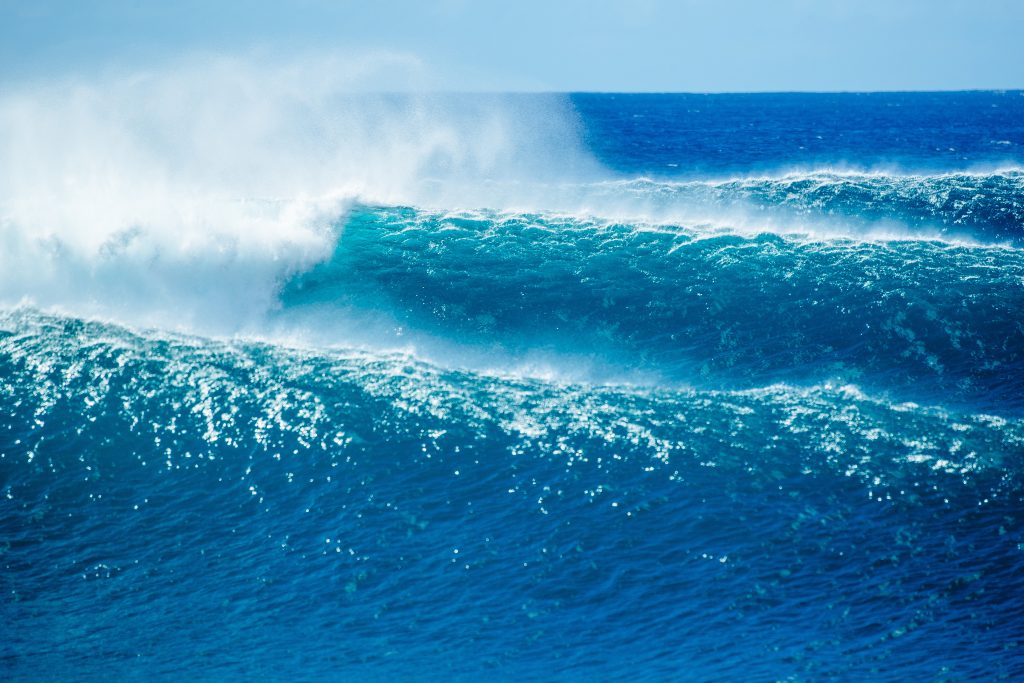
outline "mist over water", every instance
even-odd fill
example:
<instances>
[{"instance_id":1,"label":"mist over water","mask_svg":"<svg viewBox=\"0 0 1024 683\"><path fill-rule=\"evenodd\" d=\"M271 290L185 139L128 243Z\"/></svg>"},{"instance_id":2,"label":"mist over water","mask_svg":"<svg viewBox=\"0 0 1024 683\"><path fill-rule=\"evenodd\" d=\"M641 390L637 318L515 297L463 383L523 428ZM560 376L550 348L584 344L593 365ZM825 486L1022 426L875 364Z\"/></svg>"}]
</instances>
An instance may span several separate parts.
<instances>
[{"instance_id":1,"label":"mist over water","mask_svg":"<svg viewBox=\"0 0 1024 683\"><path fill-rule=\"evenodd\" d=\"M564 96L379 94L378 84L413 79L416 70L397 58L379 57L355 62L319 59L272 66L236 59L188 62L160 71L25 88L0 99L0 224L6 251L0 293L9 303L24 296L33 303L128 321L230 333L271 308L280 279L330 254L348 206L356 199L414 204L458 196L470 205L488 205L486 183L500 183L514 193L515 183L582 173L597 168L579 142L572 108Z\"/></svg>"},{"instance_id":2,"label":"mist over water","mask_svg":"<svg viewBox=\"0 0 1024 683\"><path fill-rule=\"evenodd\" d=\"M848 101L829 96L798 106L810 120L794 125L796 113L760 96L609 97L606 103L592 95L468 95L407 91L429 80L414 58L382 54L358 59L314 56L283 63L227 57L188 60L156 70L21 87L0 97L0 230L5 248L0 298L126 322L217 334L262 333L285 281L332 256L353 207L375 205L527 213L540 211L573 218L664 225L671 229L861 239L936 239L955 242L1017 243L1021 224L1019 154L1024 139L1011 96L996 97L1004 115L988 123L1002 128L971 137L959 130L956 154L929 141L910 149L872 151L855 131L836 131L831 115ZM742 118L753 108L759 118L775 112L781 158L767 155L755 117ZM800 132L812 124L834 140ZM971 93L952 106L961 109L980 97ZM870 98L858 97L852 104L872 111ZM888 143L912 148L913 137ZM380 93L383 86L407 92Z\"/></svg>"},{"instance_id":3,"label":"mist over water","mask_svg":"<svg viewBox=\"0 0 1024 683\"><path fill-rule=\"evenodd\" d=\"M357 59L194 59L149 72L25 86L0 96L0 671L15 681L47 678L398 680L723 680L1011 680L1024 676L1019 616L1024 613L1024 317L1024 97L1019 93L744 95L437 94L415 59L385 54Z\"/></svg>"}]
</instances>

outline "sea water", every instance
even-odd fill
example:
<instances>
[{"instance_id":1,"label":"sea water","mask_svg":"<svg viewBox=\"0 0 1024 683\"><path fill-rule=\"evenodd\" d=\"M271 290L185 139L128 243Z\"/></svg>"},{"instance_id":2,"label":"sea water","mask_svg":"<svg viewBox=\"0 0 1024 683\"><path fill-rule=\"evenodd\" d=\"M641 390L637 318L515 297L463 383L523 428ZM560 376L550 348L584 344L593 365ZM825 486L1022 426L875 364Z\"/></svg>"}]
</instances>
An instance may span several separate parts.
<instances>
[{"instance_id":1,"label":"sea water","mask_svg":"<svg viewBox=\"0 0 1024 683\"><path fill-rule=\"evenodd\" d=\"M1008 680L1024 675L1024 92L707 95L347 96L309 101L284 93L272 113L208 130L197 115L110 108L117 89L85 94L55 114L45 93L3 102L5 165L0 233L0 671L10 680Z\"/></svg>"}]
</instances>

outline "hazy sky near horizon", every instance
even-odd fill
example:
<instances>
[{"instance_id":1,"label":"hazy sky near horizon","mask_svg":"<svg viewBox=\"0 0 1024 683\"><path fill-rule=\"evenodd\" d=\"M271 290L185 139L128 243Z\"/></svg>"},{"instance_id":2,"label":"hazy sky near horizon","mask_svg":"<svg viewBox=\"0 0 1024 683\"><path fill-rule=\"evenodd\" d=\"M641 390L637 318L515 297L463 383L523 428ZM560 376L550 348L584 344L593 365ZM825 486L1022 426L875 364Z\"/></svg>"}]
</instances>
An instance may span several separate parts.
<instances>
[{"instance_id":1,"label":"hazy sky near horizon","mask_svg":"<svg viewBox=\"0 0 1024 683\"><path fill-rule=\"evenodd\" d=\"M427 89L509 91L720 91L962 89L1024 88L1024 0L520 0L502 3L479 0L295 0L291 2L184 0L161 2L138 0L0 0L0 85L152 67L198 54L259 55L262 60L314 54L388 54L418 65L415 86Z\"/></svg>"}]
</instances>

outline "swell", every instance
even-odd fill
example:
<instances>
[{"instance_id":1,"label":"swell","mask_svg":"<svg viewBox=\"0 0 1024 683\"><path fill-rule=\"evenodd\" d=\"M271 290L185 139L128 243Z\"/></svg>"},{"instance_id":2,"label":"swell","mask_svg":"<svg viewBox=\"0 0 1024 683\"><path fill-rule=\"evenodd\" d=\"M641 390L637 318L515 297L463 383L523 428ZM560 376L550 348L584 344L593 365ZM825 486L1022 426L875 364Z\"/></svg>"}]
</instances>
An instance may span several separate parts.
<instances>
[{"instance_id":1,"label":"swell","mask_svg":"<svg viewBox=\"0 0 1024 683\"><path fill-rule=\"evenodd\" d=\"M635 666L637 638L651 680L669 676L684 656L691 671L716 679L740 664L762 675L780 671L860 677L882 662L888 671L914 670L923 643L943 642L930 661L964 676L1014 669L1013 639L1021 592L1019 513L1024 426L1017 420L891 403L849 386L769 386L747 391L657 391L551 383L440 369L401 355L317 352L149 333L21 309L0 321L0 446L2 561L5 618L20 626L1 650L11 671L32 677L46 671L93 679L141 657L154 666L173 667L197 641L223 654L289 646L318 652L302 664L310 676L414 677L425 661L455 679L471 680L481 660L528 677ZM210 662L228 672L259 673L244 655L217 655ZM994 649L982 664L963 638L983 627ZM807 603L830 599L808 626ZM754 622L757 640L737 637Z\"/></svg>"},{"instance_id":2,"label":"swell","mask_svg":"<svg viewBox=\"0 0 1024 683\"><path fill-rule=\"evenodd\" d=\"M28 463L34 471L75 467L93 457L96 464L166 468L198 467L218 459L248 458L253 448L268 454L304 451L322 454L295 464L300 467L317 465L321 457L335 461L351 447L371 457L372 445L411 440L456 453L478 441L497 451L527 448L571 466L594 462L588 450L616 452L642 467L652 465L666 475L682 462L732 468L808 467L816 472L833 471L874 486L908 477L1019 471L1024 425L1019 419L951 411L867 395L855 385L772 385L742 390L659 389L557 382L441 368L404 354L300 349L242 341L227 342L124 327L21 308L0 314L0 371L4 377L4 457L9 464ZM53 440L87 433L116 435L119 449L81 448ZM61 458L38 458L44 447L77 454L74 466Z\"/></svg>"},{"instance_id":3,"label":"swell","mask_svg":"<svg viewBox=\"0 0 1024 683\"><path fill-rule=\"evenodd\" d=\"M854 382L918 401L969 404L1015 414L1022 408L1024 365L1024 251L1005 247L905 239L862 239L746 233L708 227L611 223L558 215L479 212L437 212L397 207L357 207L348 217L331 260L289 280L282 290L280 320L304 320L338 338L352 339L355 330L377 347L407 343L426 349L432 336L462 347L458 353L468 360L474 349L520 356L547 349L671 382L721 388L758 386L775 382Z\"/></svg>"}]
</instances>

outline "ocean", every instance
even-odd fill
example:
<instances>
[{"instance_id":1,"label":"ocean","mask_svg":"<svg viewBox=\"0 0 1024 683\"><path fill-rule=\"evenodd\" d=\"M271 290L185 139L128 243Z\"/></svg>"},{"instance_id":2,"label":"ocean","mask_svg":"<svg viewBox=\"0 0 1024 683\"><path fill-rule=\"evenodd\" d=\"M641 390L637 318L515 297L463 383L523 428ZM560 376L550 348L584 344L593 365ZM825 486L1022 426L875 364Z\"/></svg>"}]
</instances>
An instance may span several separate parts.
<instances>
[{"instance_id":1,"label":"ocean","mask_svg":"<svg viewBox=\"0 0 1024 683\"><path fill-rule=\"evenodd\" d=\"M323 95L313 101L279 89L270 112L237 94L196 112L135 83L60 99L46 92L0 102L0 362L0 672L6 680L284 680L979 681L1024 679L1024 92L808 94Z\"/></svg>"}]
</instances>

